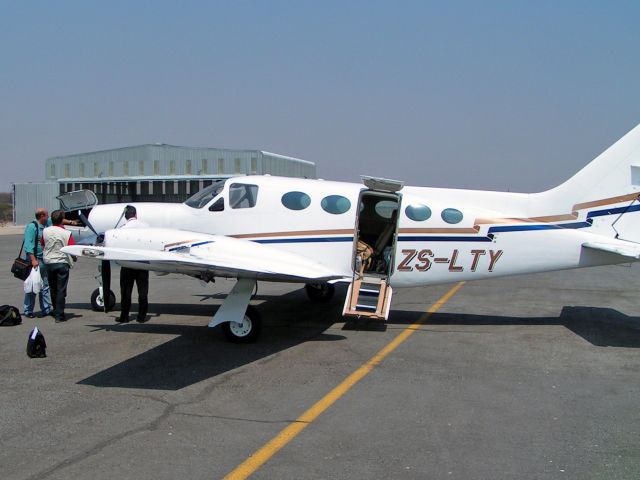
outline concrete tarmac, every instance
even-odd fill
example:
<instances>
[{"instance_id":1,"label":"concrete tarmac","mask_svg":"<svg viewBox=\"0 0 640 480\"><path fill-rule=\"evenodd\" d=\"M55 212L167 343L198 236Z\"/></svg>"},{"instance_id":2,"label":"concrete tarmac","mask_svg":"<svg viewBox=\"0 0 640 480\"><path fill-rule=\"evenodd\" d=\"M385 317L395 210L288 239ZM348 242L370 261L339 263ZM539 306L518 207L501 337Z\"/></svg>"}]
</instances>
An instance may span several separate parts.
<instances>
[{"instance_id":1,"label":"concrete tarmac","mask_svg":"<svg viewBox=\"0 0 640 480\"><path fill-rule=\"evenodd\" d=\"M345 323L341 316L344 289L327 305L310 303L298 285L261 283L254 303L264 320L263 335L255 345L233 345L205 325L234 283L225 279L207 287L182 275L150 276L150 322L116 325L118 311L108 314L92 311L89 303L98 264L82 258L71 272L66 323L56 325L52 318L24 320L21 326L0 328L0 478L5 479L207 479L224 477L416 321L452 286L395 290L392 315L385 328L374 322ZM255 472L251 478L342 479L631 479L640 478L640 335L639 266L617 266L507 278L468 283L408 339ZM0 236L0 255L6 270L0 281L1 303L22 306L22 284L9 275L9 267L20 246L20 235ZM44 332L48 346L46 359L29 359L25 352L27 336L35 324ZM117 287L118 269L114 268L113 281Z\"/></svg>"}]
</instances>

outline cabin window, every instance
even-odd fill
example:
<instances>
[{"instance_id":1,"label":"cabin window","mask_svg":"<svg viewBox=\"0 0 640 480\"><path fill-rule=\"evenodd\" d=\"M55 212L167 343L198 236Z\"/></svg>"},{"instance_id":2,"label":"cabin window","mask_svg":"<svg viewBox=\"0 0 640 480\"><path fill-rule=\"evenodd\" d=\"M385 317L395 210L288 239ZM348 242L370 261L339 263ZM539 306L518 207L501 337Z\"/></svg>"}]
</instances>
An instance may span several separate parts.
<instances>
[{"instance_id":1,"label":"cabin window","mask_svg":"<svg viewBox=\"0 0 640 480\"><path fill-rule=\"evenodd\" d=\"M396 201L387 200L383 200L376 203L374 208L377 214L381 217L387 219L391 219L395 210L397 210L398 205Z\"/></svg>"},{"instance_id":2,"label":"cabin window","mask_svg":"<svg viewBox=\"0 0 640 480\"><path fill-rule=\"evenodd\" d=\"M463 217L462 212L456 209L452 208L448 208L443 210L441 214L441 218L447 223L452 224L456 224L462 221Z\"/></svg>"},{"instance_id":3,"label":"cabin window","mask_svg":"<svg viewBox=\"0 0 640 480\"><path fill-rule=\"evenodd\" d=\"M287 193L283 195L281 201L284 206L289 209L294 210L301 210L305 209L310 206L311 201L310 197L305 193L297 191L293 191Z\"/></svg>"},{"instance_id":4,"label":"cabin window","mask_svg":"<svg viewBox=\"0 0 640 480\"><path fill-rule=\"evenodd\" d=\"M223 211L224 209L224 198L220 198L209 207L209 211Z\"/></svg>"},{"instance_id":5,"label":"cabin window","mask_svg":"<svg viewBox=\"0 0 640 480\"><path fill-rule=\"evenodd\" d=\"M432 213L430 208L422 204L414 204L406 207L405 212L406 216L410 219L414 221L424 221L430 218Z\"/></svg>"},{"instance_id":6,"label":"cabin window","mask_svg":"<svg viewBox=\"0 0 640 480\"><path fill-rule=\"evenodd\" d=\"M329 213L334 214L342 214L348 211L351 206L351 202L345 197L338 195L331 195L322 199L321 204L322 209Z\"/></svg>"},{"instance_id":7,"label":"cabin window","mask_svg":"<svg viewBox=\"0 0 640 480\"><path fill-rule=\"evenodd\" d=\"M230 185L229 194L229 204L232 209L251 208L255 206L257 201L258 187L257 185L235 183Z\"/></svg>"}]
</instances>

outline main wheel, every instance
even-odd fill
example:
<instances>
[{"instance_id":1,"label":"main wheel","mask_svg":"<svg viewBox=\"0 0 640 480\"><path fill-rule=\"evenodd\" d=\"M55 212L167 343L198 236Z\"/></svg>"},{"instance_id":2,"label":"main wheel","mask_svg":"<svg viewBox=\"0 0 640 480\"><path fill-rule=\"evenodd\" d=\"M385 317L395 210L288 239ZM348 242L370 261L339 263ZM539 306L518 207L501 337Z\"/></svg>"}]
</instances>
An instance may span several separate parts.
<instances>
[{"instance_id":1,"label":"main wheel","mask_svg":"<svg viewBox=\"0 0 640 480\"><path fill-rule=\"evenodd\" d=\"M335 292L335 287L333 284L325 283L320 283L318 284L306 284L305 287L306 292L310 300L323 303L331 300Z\"/></svg>"},{"instance_id":2,"label":"main wheel","mask_svg":"<svg viewBox=\"0 0 640 480\"><path fill-rule=\"evenodd\" d=\"M232 322L226 322L221 325L223 333L228 340L234 343L253 343L258 337L261 330L261 320L259 314L256 309L251 306L249 306L244 316L242 323Z\"/></svg>"},{"instance_id":3,"label":"main wheel","mask_svg":"<svg viewBox=\"0 0 640 480\"><path fill-rule=\"evenodd\" d=\"M96 288L93 292L91 296L91 303L93 310L98 311L104 311L104 298L100 293L100 289ZM115 305L116 301L115 295L113 291L109 290L107 310L112 310Z\"/></svg>"}]
</instances>

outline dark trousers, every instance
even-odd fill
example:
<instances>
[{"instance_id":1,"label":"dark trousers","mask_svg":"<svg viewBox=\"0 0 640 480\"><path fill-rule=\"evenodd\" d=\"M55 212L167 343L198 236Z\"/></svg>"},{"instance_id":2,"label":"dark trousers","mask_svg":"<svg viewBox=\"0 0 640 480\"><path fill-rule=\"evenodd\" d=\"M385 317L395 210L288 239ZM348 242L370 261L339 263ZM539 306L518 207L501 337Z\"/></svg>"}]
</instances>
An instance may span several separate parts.
<instances>
[{"instance_id":1,"label":"dark trousers","mask_svg":"<svg viewBox=\"0 0 640 480\"><path fill-rule=\"evenodd\" d=\"M69 272L70 268L68 264L64 263L53 263L47 265L48 280L54 313L55 320L65 320L65 307L68 279L69 281Z\"/></svg>"},{"instance_id":2,"label":"dark trousers","mask_svg":"<svg viewBox=\"0 0 640 480\"><path fill-rule=\"evenodd\" d=\"M148 299L149 277L149 272L145 270L138 270L122 267L120 275L121 301L121 318L128 318L131 307L131 299L134 282L137 286L139 307L137 319L145 319L148 309Z\"/></svg>"}]
</instances>

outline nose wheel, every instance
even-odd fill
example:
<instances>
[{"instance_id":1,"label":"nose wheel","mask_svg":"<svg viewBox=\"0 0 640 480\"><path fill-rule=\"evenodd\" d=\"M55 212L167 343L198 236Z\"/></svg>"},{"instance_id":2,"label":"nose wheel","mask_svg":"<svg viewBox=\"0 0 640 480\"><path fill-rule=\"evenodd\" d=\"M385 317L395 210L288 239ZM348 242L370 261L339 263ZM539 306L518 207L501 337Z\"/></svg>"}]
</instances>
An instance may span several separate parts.
<instances>
[{"instance_id":1,"label":"nose wheel","mask_svg":"<svg viewBox=\"0 0 640 480\"><path fill-rule=\"evenodd\" d=\"M97 288L92 292L91 299L91 304L94 311L105 311L105 303L102 288ZM109 290L108 297L107 310L112 310L116 303L116 299L115 295L113 291Z\"/></svg>"}]
</instances>

